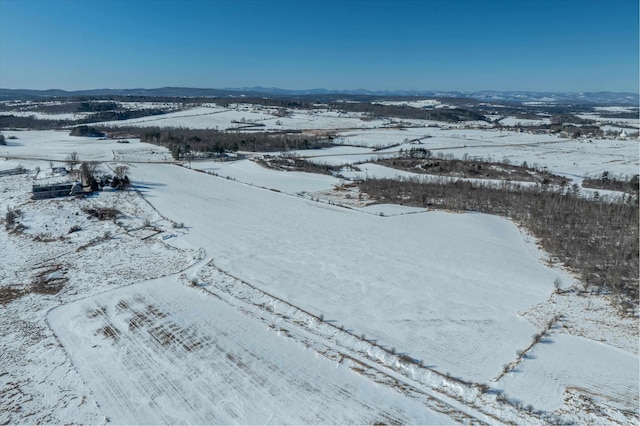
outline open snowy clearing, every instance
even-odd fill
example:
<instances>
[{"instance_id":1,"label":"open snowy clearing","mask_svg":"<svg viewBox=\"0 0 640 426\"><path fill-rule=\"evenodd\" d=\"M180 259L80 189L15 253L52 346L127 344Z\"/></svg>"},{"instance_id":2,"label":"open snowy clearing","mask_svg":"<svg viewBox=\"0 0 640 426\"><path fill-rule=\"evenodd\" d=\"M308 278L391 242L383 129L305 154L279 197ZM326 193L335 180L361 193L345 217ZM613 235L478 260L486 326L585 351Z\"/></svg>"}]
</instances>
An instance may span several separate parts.
<instances>
[{"instance_id":1,"label":"open snowy clearing","mask_svg":"<svg viewBox=\"0 0 640 426\"><path fill-rule=\"evenodd\" d=\"M285 116L276 115L277 110L260 106L244 105L231 105L224 107L211 104L207 106L198 107L156 116L117 121L102 122L98 124L117 127L122 126L157 127L184 127L196 129L207 129L257 131L274 131L308 129L323 129L327 130L357 128L368 128L382 126L390 120L381 120L365 121L361 119L362 115L357 113L346 114L335 111L323 110L304 111L294 110Z\"/></svg>"},{"instance_id":2,"label":"open snowy clearing","mask_svg":"<svg viewBox=\"0 0 640 426\"><path fill-rule=\"evenodd\" d=\"M38 119L51 120L78 120L83 119L90 115L90 113L65 113L49 114L40 112L32 111L0 111L0 115L11 115L19 117L34 117Z\"/></svg>"},{"instance_id":3,"label":"open snowy clearing","mask_svg":"<svg viewBox=\"0 0 640 426\"><path fill-rule=\"evenodd\" d=\"M127 139L128 143L122 143L117 140L70 136L68 131L7 131L2 133L8 138L14 137L17 139L7 139L7 146L0 146L0 161L4 158L22 160L26 167L33 167L24 162L31 160L39 161L37 165L44 169L48 167L50 160L60 164L73 152L77 152L81 161L112 161L120 157L130 161L141 160L150 161L149 154L158 156L152 160L159 161L171 159L166 148L155 146L141 142L135 138ZM4 170L6 166L0 163L0 170ZM131 156L144 151L144 155Z\"/></svg>"},{"instance_id":4,"label":"open snowy clearing","mask_svg":"<svg viewBox=\"0 0 640 426\"><path fill-rule=\"evenodd\" d=\"M615 175L620 174L630 176L637 174L640 165L637 141L606 140L602 139L582 140L570 140L548 135L538 135L506 131L467 129L442 129L430 128L409 128L401 132L384 129L374 129L338 134L337 142L360 144L371 146L382 146L386 140L394 144L405 140L413 141L366 154L362 148L352 148L338 156L325 157L320 153L312 160L317 163L325 162L332 165L365 161L388 154L397 154L401 149L407 151L413 148L421 148L431 151L434 156L440 153L444 155L450 154L457 158L478 158L500 162L506 160L513 164L521 164L526 161L530 166L545 168L552 172L576 178L601 175L605 170Z\"/></svg>"},{"instance_id":5,"label":"open snowy clearing","mask_svg":"<svg viewBox=\"0 0 640 426\"><path fill-rule=\"evenodd\" d=\"M527 347L538 329L518 314L546 300L552 292L554 279L559 278L566 287L573 283L572 278L540 265L541 254L507 221L486 215L433 213L383 217L361 214L249 187L227 180L206 176L202 178L190 171L178 168L169 174L165 166L141 165L135 170L158 184L153 192L151 202L169 217L181 217L193 230L186 238L212 256L219 267L289 302L378 341L382 345L395 348L425 362L436 370L480 382L488 382L498 376L504 364L512 361L517 351ZM592 383L573 384L597 393L599 388ZM567 342L559 341L556 350L574 350ZM619 383L620 388L623 393L629 386ZM625 369L631 378L638 375Z\"/></svg>"},{"instance_id":6,"label":"open snowy clearing","mask_svg":"<svg viewBox=\"0 0 640 426\"><path fill-rule=\"evenodd\" d=\"M178 218L193 230L187 239L196 247L203 247L221 268L294 304L319 314L425 361L440 371L475 380L489 381L517 350L528 344L535 328L518 316L517 312L547 298L557 277L568 283L572 280L540 265L534 248L524 243L517 229L507 221L484 215L453 215L438 213L389 217L378 217L318 204L301 199L261 190L223 179L199 174L177 167L137 165L133 174L154 184L153 190L145 191L151 203L170 218ZM500 352L479 343L488 339L495 341ZM473 352L464 350L473 341L479 342Z\"/></svg>"},{"instance_id":7,"label":"open snowy clearing","mask_svg":"<svg viewBox=\"0 0 640 426\"><path fill-rule=\"evenodd\" d=\"M396 390L378 385L345 367L336 367L335 363L283 337L211 296L168 279L163 279L125 288L80 301L54 310L50 315L51 325L71 355L72 359L112 422L134 424L270 424L348 424L400 423L437 424L452 422L448 418L425 409L419 402L406 398Z\"/></svg>"},{"instance_id":8,"label":"open snowy clearing","mask_svg":"<svg viewBox=\"0 0 640 426\"><path fill-rule=\"evenodd\" d=\"M330 190L341 183L341 180L332 176L298 172L283 172L263 167L250 160L239 160L241 161L225 162L201 161L191 163L193 169L200 170L223 177L264 188L271 189L291 194L314 192L326 190Z\"/></svg>"},{"instance_id":9,"label":"open snowy clearing","mask_svg":"<svg viewBox=\"0 0 640 426\"><path fill-rule=\"evenodd\" d=\"M587 389L589 393L604 397L612 403L616 403L621 406L632 407L638 403L638 357L623 351L579 337L563 334L553 334L530 352L517 369L507 375L501 382L507 394L549 411L561 409L564 402L564 393L567 388ZM611 363L618 367L614 370L608 367ZM532 392L537 388L541 392Z\"/></svg>"},{"instance_id":10,"label":"open snowy clearing","mask_svg":"<svg viewBox=\"0 0 640 426\"><path fill-rule=\"evenodd\" d=\"M376 103L383 105L405 106L409 106L417 108L423 108L428 107L441 106L446 107L446 105L442 105L441 102L434 99L424 99L426 100L408 101L381 101Z\"/></svg>"},{"instance_id":11,"label":"open snowy clearing","mask_svg":"<svg viewBox=\"0 0 640 426\"><path fill-rule=\"evenodd\" d=\"M539 125L550 124L551 122L549 118L531 119L526 119L514 117L506 117L499 120L500 124L507 126L535 126Z\"/></svg>"},{"instance_id":12,"label":"open snowy clearing","mask_svg":"<svg viewBox=\"0 0 640 426\"><path fill-rule=\"evenodd\" d=\"M628 131L636 131L640 130L640 118L629 118L607 117L602 117L597 113L587 113L583 114L576 114L577 117L590 120L594 120L598 123L603 124L616 124L624 126L628 128Z\"/></svg>"},{"instance_id":13,"label":"open snowy clearing","mask_svg":"<svg viewBox=\"0 0 640 426\"><path fill-rule=\"evenodd\" d=\"M566 271L549 268L532 240L506 220L485 215L436 213L396 206L368 206L354 204L362 212L311 201L308 194L328 192L343 181L329 176L267 170L250 161L192 164L231 180L168 164L144 164L145 160L162 162L167 150L133 140L128 144L72 137L60 132L6 132L19 137L0 151L13 159L0 161L0 171L21 164L47 169L49 160L61 161L74 150L84 160L129 162L132 183L151 205L134 194L104 192L84 200L28 200L33 175L0 177L0 204L22 208L27 229L20 235L9 235L1 229L0 252L10 268L0 271L0 284L27 288L45 271L45 280L67 279L57 295L29 293L1 307L2 328L13 331L1 339L0 370L2 423L101 423L106 415L113 421L137 423L148 417L162 423L193 406L184 418L236 422L268 422L250 416L255 412L267 415L271 399L258 399L252 385L228 387L229 413L218 410L206 390L221 384L197 382L192 389L177 379L183 372L204 371L208 359L227 371L236 371L249 384L239 365L205 351L194 362L190 351L162 351L152 336L152 325L138 331L122 326L141 309L117 310L120 299L135 307L137 293L145 305L161 306L169 327L187 327L217 341L232 356L261 374L280 359L307 381L288 380L291 392L303 394L309 382L342 408L314 418L319 422L375 422L369 414L407 422L442 423L444 417L383 385L373 385L355 372L314 355L298 342L292 342L175 280L166 280L153 291L156 281L101 295L97 293L177 272L205 254L223 271L341 328L380 350L396 352L423 363L423 369L479 383L533 408L591 422L632 422L638 417L638 375L637 320L619 318L603 298L553 294L556 277L565 289L577 283ZM126 411L117 390L137 391L140 401L151 401L156 388L171 394L174 383L197 395L187 401L171 397L175 410ZM119 356L128 348L145 353L159 365L171 364L166 375L132 373L138 364ZM513 362L552 317L565 315L549 333L549 341L534 345L512 373L501 375L504 365ZM115 222L97 222L82 215L79 205L118 206L126 215ZM609 152L619 142L618 155L637 165L638 154L622 141L594 141L600 151ZM312 154L351 159L351 154L373 155L371 149L341 147ZM141 383L104 388L101 376L115 371L125 381L137 377ZM494 131L475 135L496 153L503 149ZM58 305L51 318L65 346L61 348L44 320L48 310ZM85 319L86 308L106 306L106 316ZM121 333L118 342L99 332L106 325L114 325ZM587 398L610 411L585 415ZM580 142L550 138L548 145L531 143L531 149ZM460 384L460 392L472 403L487 402ZM288 408L270 421L307 422L304 417L283 418ZM460 129L447 138L428 138L459 144ZM103 345L104 359L90 353L92 344ZM222 324L245 338L224 337ZM582 164L558 163L572 172L580 172ZM332 371L319 378L308 364ZM435 386L409 368L420 384ZM582 162L584 151L574 151L575 161ZM254 404L253 411L239 403L244 399ZM71 226L78 224L83 231L69 233ZM618 162L610 172L623 173ZM147 221L160 229L158 234L146 225ZM173 228L173 223L185 223L186 229ZM351 389L351 399L338 392ZM200 306L192 313L184 306Z\"/></svg>"}]
</instances>

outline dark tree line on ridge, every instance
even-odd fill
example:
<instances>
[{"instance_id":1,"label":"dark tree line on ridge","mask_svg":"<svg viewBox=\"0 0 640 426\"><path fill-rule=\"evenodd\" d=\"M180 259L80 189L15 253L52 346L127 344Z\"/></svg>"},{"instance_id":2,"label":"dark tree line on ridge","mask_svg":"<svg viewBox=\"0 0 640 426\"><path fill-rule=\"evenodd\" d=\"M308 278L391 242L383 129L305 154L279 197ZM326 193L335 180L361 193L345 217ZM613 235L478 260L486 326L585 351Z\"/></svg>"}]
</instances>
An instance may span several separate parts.
<instances>
[{"instance_id":1,"label":"dark tree line on ridge","mask_svg":"<svg viewBox=\"0 0 640 426\"><path fill-rule=\"evenodd\" d=\"M74 126L74 125L108 121L117 121L159 115L167 113L167 111L159 108L152 108L150 109L128 110L129 109L119 110L98 111L84 117L75 119L58 119L38 118L34 115L30 116L0 115L0 129L21 128L25 128L37 130L57 129Z\"/></svg>"},{"instance_id":2,"label":"dark tree line on ridge","mask_svg":"<svg viewBox=\"0 0 640 426\"><path fill-rule=\"evenodd\" d=\"M22 116L6 115L0 115L0 129L22 129L43 130L58 129L74 125L76 121L57 119L39 119L34 116L30 116L26 117Z\"/></svg>"},{"instance_id":3,"label":"dark tree line on ridge","mask_svg":"<svg viewBox=\"0 0 640 426\"><path fill-rule=\"evenodd\" d=\"M465 154L462 159L455 159L452 154L445 154L438 152L434 155L431 151L424 148L420 147L407 150L400 149L400 158L377 159L376 162L385 166L401 170L432 175L461 177L481 179L493 179L526 182L536 182L547 184L564 186L568 184L568 179L562 176L554 174L545 169L540 169L536 167L530 167L525 161L520 165L513 165L507 161L497 163L479 158L471 158Z\"/></svg>"},{"instance_id":4,"label":"dark tree line on ridge","mask_svg":"<svg viewBox=\"0 0 640 426\"><path fill-rule=\"evenodd\" d=\"M604 171L599 178L584 178L582 184L583 187L617 191L631 193L637 193L640 183L640 175L636 174L630 178L622 176L614 176L608 171Z\"/></svg>"},{"instance_id":5,"label":"dark tree line on ridge","mask_svg":"<svg viewBox=\"0 0 640 426\"><path fill-rule=\"evenodd\" d=\"M477 184L467 181L449 181L442 179L430 183L414 179L378 179L364 181L359 184L361 190L380 202L405 204L415 206L457 211L473 211L504 216L522 225L538 238L543 248L552 256L579 275L585 287L598 292L610 292L618 297L621 308L625 311L638 303L639 256L639 224L638 191L633 195L625 195L623 202L608 202L601 200L586 199L580 196L578 187L554 190L541 185L526 187L504 183L500 185Z\"/></svg>"},{"instance_id":6,"label":"dark tree line on ridge","mask_svg":"<svg viewBox=\"0 0 640 426\"><path fill-rule=\"evenodd\" d=\"M247 151L256 152L271 152L321 148L331 146L333 142L329 139L300 133L278 133L256 132L249 133L220 131L212 129L156 128L123 127L113 128L102 127L102 131L113 137L123 136L128 137L139 137L142 142L150 143L168 148L176 160L201 157L205 158L221 155L227 152Z\"/></svg>"}]
</instances>

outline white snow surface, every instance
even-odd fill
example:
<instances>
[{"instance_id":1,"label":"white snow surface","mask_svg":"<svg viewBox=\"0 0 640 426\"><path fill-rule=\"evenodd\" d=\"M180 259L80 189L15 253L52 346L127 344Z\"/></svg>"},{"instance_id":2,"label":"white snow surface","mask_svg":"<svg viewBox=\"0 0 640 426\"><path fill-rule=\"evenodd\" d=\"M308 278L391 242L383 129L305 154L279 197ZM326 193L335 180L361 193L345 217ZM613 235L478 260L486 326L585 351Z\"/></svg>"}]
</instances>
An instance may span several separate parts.
<instances>
[{"instance_id":1,"label":"white snow surface","mask_svg":"<svg viewBox=\"0 0 640 426\"><path fill-rule=\"evenodd\" d=\"M124 154L128 152L138 153L142 150L148 153L157 153L161 158L165 158L164 154L169 151L165 148L144 143L135 138L129 139L129 143L118 143L117 140L70 136L68 131L9 131L3 132L7 138L13 136L18 139L7 139L7 146L0 146L0 158L5 157L27 161L31 160L39 162L42 169L48 167L48 163L51 159L59 166L71 153L76 152L81 161L111 161L117 158L118 154ZM146 154L135 158L127 158L128 162L143 159L147 162L151 158ZM0 162L0 170L6 169Z\"/></svg>"},{"instance_id":2,"label":"white snow surface","mask_svg":"<svg viewBox=\"0 0 640 426\"><path fill-rule=\"evenodd\" d=\"M382 105L406 106L408 106L417 108L432 107L441 105L441 102L434 99L421 99L423 100L405 101L381 101L375 103Z\"/></svg>"},{"instance_id":3,"label":"white snow surface","mask_svg":"<svg viewBox=\"0 0 640 426\"><path fill-rule=\"evenodd\" d=\"M288 116L278 116L275 109L254 105L231 105L223 107L212 104L156 116L117 121L104 122L99 124L110 126L171 127L181 127L199 129L237 130L246 131L261 131L293 129L317 129L364 128L375 127L385 124L385 120L362 121L362 114L356 113L347 114L326 110L315 110L307 111L291 110ZM252 124L260 125L252 128L246 128Z\"/></svg>"},{"instance_id":4,"label":"white snow surface","mask_svg":"<svg viewBox=\"0 0 640 426\"><path fill-rule=\"evenodd\" d=\"M35 111L0 111L0 115L11 115L21 117L33 117L37 119L44 120L77 120L85 118L91 114L85 112L79 113L65 113L49 114L41 112Z\"/></svg>"},{"instance_id":5,"label":"white snow surface","mask_svg":"<svg viewBox=\"0 0 640 426\"><path fill-rule=\"evenodd\" d=\"M501 125L510 126L533 126L547 124L551 122L549 118L531 119L526 119L514 117L506 117L500 120Z\"/></svg>"},{"instance_id":6,"label":"white snow surface","mask_svg":"<svg viewBox=\"0 0 640 426\"><path fill-rule=\"evenodd\" d=\"M152 183L151 202L166 216L184 221L193 230L187 238L196 247L203 247L220 268L289 302L379 340L382 344L400 349L441 371L479 381L490 380L536 330L516 313L545 299L553 287L553 280L562 275L540 265L536 250L524 242L518 229L508 221L490 216L475 214L455 215L437 212L389 217L374 216L263 191L224 179L198 174L179 167L138 165L133 178ZM493 340L496 346L481 345L486 340Z\"/></svg>"},{"instance_id":7,"label":"white snow surface","mask_svg":"<svg viewBox=\"0 0 640 426\"><path fill-rule=\"evenodd\" d=\"M548 411L553 411L561 408L564 402L564 393L567 388L581 388L631 407L638 404L638 379L640 375L638 357L617 348L591 340L565 334L552 334L533 349L518 367L504 378L500 382L506 394ZM616 369L609 368L611 364L616 365Z\"/></svg>"},{"instance_id":8,"label":"white snow surface","mask_svg":"<svg viewBox=\"0 0 640 426\"><path fill-rule=\"evenodd\" d=\"M379 386L344 366L337 369L335 363L268 329L262 324L197 289L183 286L166 278L120 289L57 308L49 316L51 325L69 352L74 363L91 388L99 404L114 424L370 424L382 421L419 424L443 424L452 422L446 416L434 413L389 387Z\"/></svg>"},{"instance_id":9,"label":"white snow surface","mask_svg":"<svg viewBox=\"0 0 640 426\"><path fill-rule=\"evenodd\" d=\"M567 176L580 177L600 175L606 170L614 174L631 176L638 173L640 165L640 154L637 141L631 140L626 141L601 139L579 140L562 139L555 136L492 130L465 129L411 128L401 131L391 131L387 129L372 129L339 134L346 141L361 142L370 146L381 146L388 140L392 145L405 139L415 142L402 143L398 146L377 151L370 150L368 154L361 148L340 151L340 155L330 156L331 151L321 150L313 161L319 163L325 162L334 165L364 161L391 155L397 155L401 149L405 151L415 148L421 148L431 151L434 156L440 153L444 155L449 154L459 159L465 156L500 162L505 160L519 165L526 161L529 166L534 166ZM310 152L305 155L315 155Z\"/></svg>"},{"instance_id":10,"label":"white snow surface","mask_svg":"<svg viewBox=\"0 0 640 426\"><path fill-rule=\"evenodd\" d=\"M106 192L84 200L30 201L27 196L33 175L0 177L0 205L23 208L25 232L15 236L0 228L1 285L31 286L41 265L63 265L46 273L45 279L69 279L57 295L26 294L0 308L0 327L11 331L0 337L0 422L73 423L118 423L370 423L374 422L437 423L451 421L384 384L378 384L275 333L249 313L229 306L173 277L155 281L146 280L177 272L205 254L217 268L357 336L420 361L431 370L490 386L525 404L582 419L584 394L621 407L612 418L627 424L638 419L638 384L637 319L620 319L600 297L597 310L583 310L585 297L552 295L556 278L569 288L578 282L560 268L550 268L532 238L505 219L479 214L454 214L393 206L371 206L348 209L310 200L307 194L327 192L343 181L333 177L267 170L248 160L227 163L195 162L193 166L221 177L169 164L145 164L167 161L167 149L130 140L129 144L70 136L65 132L5 132L19 138L0 148L0 171L22 165L44 169L75 151L82 159L129 165L134 188L146 198ZM568 141L551 136L482 130L419 127L400 131L434 152L524 161L577 177L601 173L634 174L638 169L638 145L631 141ZM350 138L358 138L358 125L377 125L329 111L310 117L275 118L269 109L202 107L203 114L168 117L185 126L201 119L208 126L215 115L229 113L220 123L228 124L239 115L298 125L304 121L316 126L342 120ZM312 156L312 161L339 164L365 160L417 145L408 143L377 154L370 148L340 147L297 154ZM515 370L498 380L504 365L513 361L553 315L568 313L544 343L536 344ZM83 215L77 205L115 205L126 214L116 222L97 222ZM361 135L369 147L399 140L390 129L364 129ZM150 306L158 308L156 321L136 329L128 320ZM367 163L359 174L399 176L405 173ZM166 330L181 338L160 345ZM464 398L475 398L467 388L453 384ZM47 311L57 306L49 318L63 349L46 322ZM159 228L159 235L145 225L148 221ZM82 231L69 233L71 225L81 225ZM172 228L171 223L184 223L185 228ZM605 417L588 417L595 424ZM179 344L194 343L192 351ZM199 350L198 338L207 344Z\"/></svg>"},{"instance_id":11,"label":"white snow surface","mask_svg":"<svg viewBox=\"0 0 640 426\"><path fill-rule=\"evenodd\" d=\"M287 172L285 173L263 167L251 160L238 160L240 161L218 162L211 161L193 162L192 169L200 170L223 177L264 188L271 189L291 194L329 190L340 184L341 180L331 176L299 172Z\"/></svg>"}]
</instances>

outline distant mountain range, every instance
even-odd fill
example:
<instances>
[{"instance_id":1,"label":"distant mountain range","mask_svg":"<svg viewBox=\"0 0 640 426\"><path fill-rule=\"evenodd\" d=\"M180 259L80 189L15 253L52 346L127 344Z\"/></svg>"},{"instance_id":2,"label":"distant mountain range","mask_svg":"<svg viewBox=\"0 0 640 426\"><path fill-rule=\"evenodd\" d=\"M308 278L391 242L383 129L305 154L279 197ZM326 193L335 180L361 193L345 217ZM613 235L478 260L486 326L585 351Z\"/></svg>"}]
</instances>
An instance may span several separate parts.
<instances>
[{"instance_id":1,"label":"distant mountain range","mask_svg":"<svg viewBox=\"0 0 640 426\"><path fill-rule=\"evenodd\" d=\"M640 95L636 93L622 92L540 92L518 91L476 91L472 92L452 91L438 91L430 90L426 91L412 90L380 91L372 91L364 89L342 90L315 89L303 90L291 90L275 88L257 87L229 88L224 90L243 93L258 93L285 96L318 95L358 95L392 97L421 97L444 98L467 98L485 101L530 102L563 103L621 104L638 106L640 102Z\"/></svg>"},{"instance_id":2,"label":"distant mountain range","mask_svg":"<svg viewBox=\"0 0 640 426\"><path fill-rule=\"evenodd\" d=\"M260 97L264 96L277 97L318 97L341 96L395 97L466 98L489 102L493 101L498 102L526 103L535 102L554 104L585 104L638 106L640 102L639 93L595 92L574 93L566 92L491 91L462 92L458 91L428 91L408 90L386 91L372 91L364 89L344 90L315 89L303 90L293 90L255 86L251 87L216 89L176 87L169 87L150 89L100 89L69 91L57 89L41 90L19 89L0 89L0 100L22 100L57 97L110 96L187 97Z\"/></svg>"}]
</instances>

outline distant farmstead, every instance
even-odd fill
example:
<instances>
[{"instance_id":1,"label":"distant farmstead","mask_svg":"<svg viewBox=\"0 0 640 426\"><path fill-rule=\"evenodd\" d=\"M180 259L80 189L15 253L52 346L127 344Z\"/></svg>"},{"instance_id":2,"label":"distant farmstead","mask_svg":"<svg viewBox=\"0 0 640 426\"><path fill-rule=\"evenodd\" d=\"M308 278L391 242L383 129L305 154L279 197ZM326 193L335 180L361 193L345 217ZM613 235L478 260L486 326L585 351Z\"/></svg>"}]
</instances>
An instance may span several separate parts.
<instances>
[{"instance_id":1,"label":"distant farmstead","mask_svg":"<svg viewBox=\"0 0 640 426\"><path fill-rule=\"evenodd\" d=\"M20 166L16 167L17 168L6 170L0 170L0 177L4 176L17 175L26 173L27 171L24 167Z\"/></svg>"},{"instance_id":2,"label":"distant farmstead","mask_svg":"<svg viewBox=\"0 0 640 426\"><path fill-rule=\"evenodd\" d=\"M43 199L59 197L74 196L83 192L82 184L76 182L70 183L62 183L39 185L33 185L33 199Z\"/></svg>"}]
</instances>

